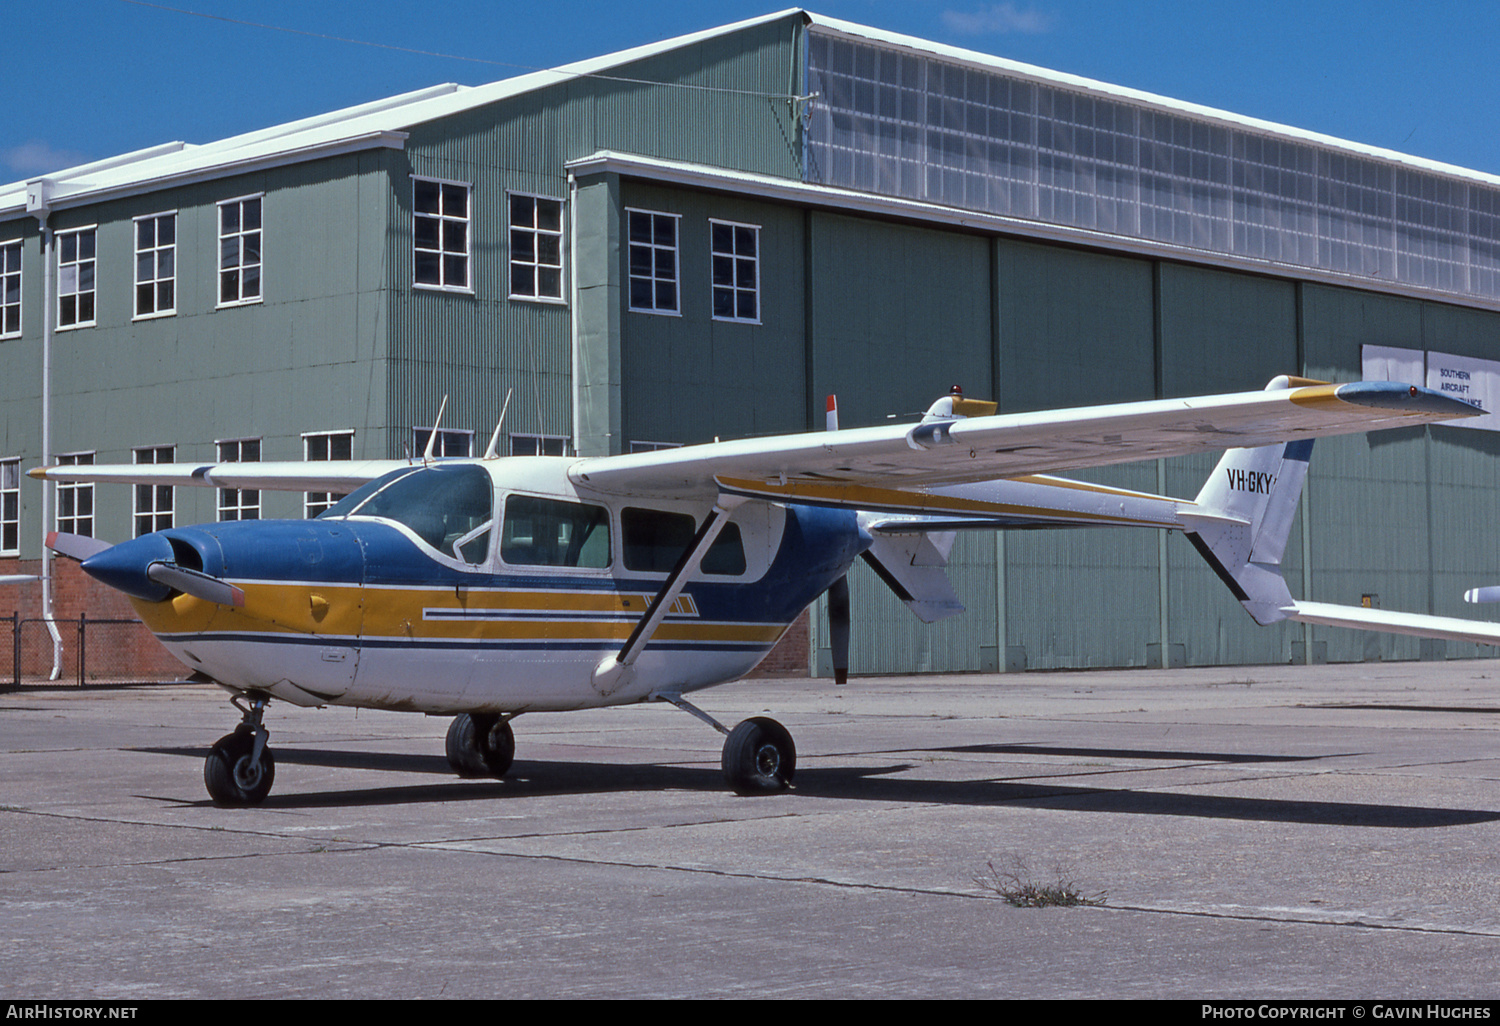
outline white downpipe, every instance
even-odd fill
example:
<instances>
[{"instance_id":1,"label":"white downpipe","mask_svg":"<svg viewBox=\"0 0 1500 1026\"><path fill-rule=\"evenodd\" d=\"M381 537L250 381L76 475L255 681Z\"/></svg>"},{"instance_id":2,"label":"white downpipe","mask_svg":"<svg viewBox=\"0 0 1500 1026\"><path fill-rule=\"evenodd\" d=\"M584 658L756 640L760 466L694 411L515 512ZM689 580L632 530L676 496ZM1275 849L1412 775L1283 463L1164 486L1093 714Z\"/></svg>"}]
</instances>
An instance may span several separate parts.
<instances>
[{"instance_id":1,"label":"white downpipe","mask_svg":"<svg viewBox=\"0 0 1500 1026\"><path fill-rule=\"evenodd\" d=\"M51 427L52 373L52 352L54 321L55 262L53 253L54 237L50 224L50 199L51 183L44 178L27 184L28 210L38 219L41 232L43 276L41 417L41 465L50 466L52 451ZM53 664L49 680L60 680L62 669L62 640L55 621L55 598L53 586L53 553L44 544L42 548L41 583L42 615L53 644ZM53 522L53 507L56 486L54 482L43 482L41 517L44 537Z\"/></svg>"}]
</instances>

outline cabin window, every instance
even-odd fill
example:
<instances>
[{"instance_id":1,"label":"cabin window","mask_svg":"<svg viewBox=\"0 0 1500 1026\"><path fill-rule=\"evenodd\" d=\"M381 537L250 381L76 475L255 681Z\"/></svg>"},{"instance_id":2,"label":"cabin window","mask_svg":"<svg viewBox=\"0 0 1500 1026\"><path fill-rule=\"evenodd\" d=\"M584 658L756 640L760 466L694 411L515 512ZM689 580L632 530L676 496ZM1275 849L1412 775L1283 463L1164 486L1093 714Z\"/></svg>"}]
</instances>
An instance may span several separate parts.
<instances>
[{"instance_id":1,"label":"cabin window","mask_svg":"<svg viewBox=\"0 0 1500 1026\"><path fill-rule=\"evenodd\" d=\"M611 560L608 514L605 508L588 504L523 495L512 495L506 500L501 546L502 560L513 565L522 565L599 569L608 568Z\"/></svg>"},{"instance_id":2,"label":"cabin window","mask_svg":"<svg viewBox=\"0 0 1500 1026\"><path fill-rule=\"evenodd\" d=\"M626 507L621 514L623 556L626 570L644 572L670 572L695 537L697 527L693 517L688 514L641 508ZM730 523L725 525L700 564L700 572L713 575L741 575L747 570L742 540L738 525Z\"/></svg>"},{"instance_id":3,"label":"cabin window","mask_svg":"<svg viewBox=\"0 0 1500 1026\"><path fill-rule=\"evenodd\" d=\"M493 513L493 493L489 475L480 467L469 465L410 470L405 468L359 489L327 512L327 517L352 516L382 518L406 526L430 547L468 564L481 564L488 558L490 529Z\"/></svg>"}]
</instances>

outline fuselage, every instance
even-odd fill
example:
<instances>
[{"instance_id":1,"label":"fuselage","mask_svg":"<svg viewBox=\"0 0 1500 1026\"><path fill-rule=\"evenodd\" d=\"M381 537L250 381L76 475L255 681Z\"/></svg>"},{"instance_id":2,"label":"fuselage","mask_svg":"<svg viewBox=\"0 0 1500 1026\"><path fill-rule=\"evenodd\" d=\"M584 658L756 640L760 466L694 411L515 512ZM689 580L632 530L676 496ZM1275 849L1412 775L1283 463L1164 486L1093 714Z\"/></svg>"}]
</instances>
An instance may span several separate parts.
<instances>
[{"instance_id":1,"label":"fuselage","mask_svg":"<svg viewBox=\"0 0 1500 1026\"><path fill-rule=\"evenodd\" d=\"M708 513L712 502L602 494L569 478L567 460L536 458L413 466L370 482L316 520L243 521L170 529L126 542L84 561L85 570L129 594L141 619L180 661L235 692L263 692L298 705L339 704L440 713L562 710L640 701L659 691L685 692L740 678L760 662L799 615L871 545L870 520L852 509L758 499L742 503L671 606L622 685L604 687L596 673L601 661L621 649ZM995 526L1104 523L1174 526L1178 502L1050 477L950 489L933 499L939 518L981 517ZM244 592L242 607L207 601L146 578L157 561L231 583Z\"/></svg>"},{"instance_id":2,"label":"fuselage","mask_svg":"<svg viewBox=\"0 0 1500 1026\"><path fill-rule=\"evenodd\" d=\"M572 486L552 460L505 460L504 472L468 463L466 472L484 475L489 494L481 500L473 488L445 510L441 485L461 468L417 470L404 485L415 502L357 505L317 520L233 522L171 529L116 546L85 569L128 592L141 619L179 660L234 691L261 691L297 704L340 704L430 712L559 710L638 701L657 689L688 691L739 678L761 661L803 609L844 572L870 542L852 511L756 502L737 510L730 535L691 578L640 658L631 682L606 694L592 678L600 659L620 648L664 582L680 549L708 511L709 505L595 495ZM170 561L239 586L246 596L243 607L222 605L129 579L154 560Z\"/></svg>"}]
</instances>

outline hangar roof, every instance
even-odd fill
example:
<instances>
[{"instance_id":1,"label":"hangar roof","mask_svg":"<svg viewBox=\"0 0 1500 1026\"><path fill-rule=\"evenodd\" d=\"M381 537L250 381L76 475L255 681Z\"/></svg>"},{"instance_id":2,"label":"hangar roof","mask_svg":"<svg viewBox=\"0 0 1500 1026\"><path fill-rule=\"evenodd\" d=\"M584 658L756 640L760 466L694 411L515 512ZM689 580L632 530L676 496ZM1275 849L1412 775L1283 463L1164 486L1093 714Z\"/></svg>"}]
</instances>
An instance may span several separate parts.
<instances>
[{"instance_id":1,"label":"hangar roof","mask_svg":"<svg viewBox=\"0 0 1500 1026\"><path fill-rule=\"evenodd\" d=\"M29 182L47 181L49 209L60 209L168 187L354 151L384 147L399 148L405 143L405 129L574 78L601 75L618 66L799 13L795 8L780 12L475 87L448 83L200 145L173 142L58 171ZM0 221L28 215L27 180L0 186Z\"/></svg>"},{"instance_id":2,"label":"hangar roof","mask_svg":"<svg viewBox=\"0 0 1500 1026\"><path fill-rule=\"evenodd\" d=\"M1134 90L791 8L779 12L476 87L444 84L204 144L173 142L58 171L40 178L0 185L0 221L29 215L28 192L34 194L30 205L58 209L358 150L402 147L408 128L578 77L604 75L616 67L703 41L799 14L815 29L905 49L939 59L992 70L1046 84L1338 150L1464 180L1500 187L1500 177ZM45 193L27 187L45 181Z\"/></svg>"}]
</instances>

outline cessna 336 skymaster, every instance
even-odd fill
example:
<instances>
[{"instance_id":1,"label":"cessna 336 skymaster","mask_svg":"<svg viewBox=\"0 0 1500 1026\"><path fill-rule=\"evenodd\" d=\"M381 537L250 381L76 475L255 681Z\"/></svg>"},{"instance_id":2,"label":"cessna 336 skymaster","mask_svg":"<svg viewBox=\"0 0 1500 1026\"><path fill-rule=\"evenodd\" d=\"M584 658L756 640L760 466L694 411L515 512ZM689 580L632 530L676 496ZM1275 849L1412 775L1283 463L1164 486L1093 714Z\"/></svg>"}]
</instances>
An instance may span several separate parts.
<instances>
[{"instance_id":1,"label":"cessna 336 skymaster","mask_svg":"<svg viewBox=\"0 0 1500 1026\"><path fill-rule=\"evenodd\" d=\"M754 668L803 609L829 590L836 667L847 667L847 570L863 555L921 619L931 621L962 610L942 571L955 529L1017 526L1142 525L1186 531L1258 622L1300 617L1278 568L1313 438L1474 416L1482 411L1432 390L1389 383L1326 384L1282 377L1258 392L996 416L993 404L945 396L915 426L897 425L744 440L601 458L511 457L451 460L54 467L30 472L46 480L353 492L316 520L230 522L163 530L115 546L75 535L50 535L48 545L130 598L141 619L179 660L230 692L245 718L209 753L204 779L215 802L248 805L267 796L275 773L262 713L272 697L301 706L332 704L455 715L447 740L448 761L463 775L504 775L514 754L511 719L522 713L666 700L727 734L721 761L728 781L741 794L780 790L794 778L796 748L776 721L756 716L729 730L683 699L683 694L739 678ZM1036 475L1231 447L1194 502Z\"/></svg>"}]
</instances>

